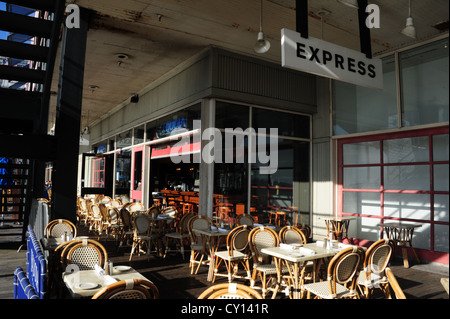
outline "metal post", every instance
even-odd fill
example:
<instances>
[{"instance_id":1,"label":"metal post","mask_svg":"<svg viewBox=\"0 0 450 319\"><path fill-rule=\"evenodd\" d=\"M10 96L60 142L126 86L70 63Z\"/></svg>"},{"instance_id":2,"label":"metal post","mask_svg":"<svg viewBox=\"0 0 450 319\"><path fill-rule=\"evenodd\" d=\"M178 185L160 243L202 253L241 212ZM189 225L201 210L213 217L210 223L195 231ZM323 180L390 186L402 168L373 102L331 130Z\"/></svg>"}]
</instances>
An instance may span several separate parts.
<instances>
[{"instance_id":1,"label":"metal post","mask_svg":"<svg viewBox=\"0 0 450 319\"><path fill-rule=\"evenodd\" d=\"M301 34L302 38L308 38L309 36L308 23L309 12L308 14L308 0L296 0L296 31Z\"/></svg>"},{"instance_id":2,"label":"metal post","mask_svg":"<svg viewBox=\"0 0 450 319\"><path fill-rule=\"evenodd\" d=\"M77 177L78 160L81 118L83 85L87 35L89 23L89 11L84 9L80 9L80 28L70 28L64 27L62 44L56 118L55 130L55 134L57 141L56 159L54 165L52 192L52 218L58 218L67 219L73 222L76 222Z\"/></svg>"},{"instance_id":3,"label":"metal post","mask_svg":"<svg viewBox=\"0 0 450 319\"><path fill-rule=\"evenodd\" d=\"M360 38L361 52L365 54L367 58L371 59L372 57L371 38L370 30L366 25L366 20L368 16L366 9L368 5L368 0L358 0L358 12L359 24Z\"/></svg>"}]
</instances>

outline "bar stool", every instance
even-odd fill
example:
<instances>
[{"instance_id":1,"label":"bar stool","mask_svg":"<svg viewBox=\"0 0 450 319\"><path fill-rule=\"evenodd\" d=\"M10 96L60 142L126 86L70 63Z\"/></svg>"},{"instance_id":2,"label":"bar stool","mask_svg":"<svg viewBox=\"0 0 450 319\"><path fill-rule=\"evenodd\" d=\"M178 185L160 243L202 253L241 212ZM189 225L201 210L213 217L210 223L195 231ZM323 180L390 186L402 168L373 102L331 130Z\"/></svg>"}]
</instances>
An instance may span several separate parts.
<instances>
[{"instance_id":1,"label":"bar stool","mask_svg":"<svg viewBox=\"0 0 450 319\"><path fill-rule=\"evenodd\" d=\"M286 223L286 216L287 216L286 212L282 211L277 211L276 214L276 225L280 227L284 226Z\"/></svg>"},{"instance_id":2,"label":"bar stool","mask_svg":"<svg viewBox=\"0 0 450 319\"><path fill-rule=\"evenodd\" d=\"M193 212L193 208L194 208L192 203L182 203L182 211L183 215L188 213Z\"/></svg>"}]
</instances>

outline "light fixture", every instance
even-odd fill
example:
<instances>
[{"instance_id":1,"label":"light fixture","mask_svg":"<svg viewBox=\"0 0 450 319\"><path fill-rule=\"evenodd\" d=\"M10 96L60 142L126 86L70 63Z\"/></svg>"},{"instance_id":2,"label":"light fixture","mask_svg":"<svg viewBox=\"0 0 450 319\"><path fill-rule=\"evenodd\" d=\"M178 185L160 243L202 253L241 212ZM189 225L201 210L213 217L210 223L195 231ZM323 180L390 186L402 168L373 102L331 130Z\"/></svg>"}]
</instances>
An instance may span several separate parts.
<instances>
[{"instance_id":1,"label":"light fixture","mask_svg":"<svg viewBox=\"0 0 450 319\"><path fill-rule=\"evenodd\" d=\"M406 26L401 32L402 34L411 38L416 39L416 30L413 23L413 19L411 15L411 0L409 0L409 15L406 21Z\"/></svg>"},{"instance_id":2,"label":"light fixture","mask_svg":"<svg viewBox=\"0 0 450 319\"><path fill-rule=\"evenodd\" d=\"M358 9L359 8L358 1L356 0L337 0L337 2L341 3L347 6Z\"/></svg>"},{"instance_id":3,"label":"light fixture","mask_svg":"<svg viewBox=\"0 0 450 319\"><path fill-rule=\"evenodd\" d=\"M270 47L271 46L269 41L264 39L264 35L262 26L263 16L263 0L261 0L260 17L260 32L259 30L257 41L254 47L255 52L260 53L265 53L269 51Z\"/></svg>"}]
</instances>

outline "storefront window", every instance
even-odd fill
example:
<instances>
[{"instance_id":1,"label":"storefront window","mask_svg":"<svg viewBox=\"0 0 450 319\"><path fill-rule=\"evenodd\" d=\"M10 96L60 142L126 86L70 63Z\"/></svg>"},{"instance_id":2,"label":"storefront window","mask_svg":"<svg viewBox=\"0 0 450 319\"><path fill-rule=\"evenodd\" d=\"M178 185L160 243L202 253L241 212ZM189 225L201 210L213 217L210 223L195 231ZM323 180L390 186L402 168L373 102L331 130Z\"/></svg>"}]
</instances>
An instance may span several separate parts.
<instances>
[{"instance_id":1,"label":"storefront window","mask_svg":"<svg viewBox=\"0 0 450 319\"><path fill-rule=\"evenodd\" d=\"M398 126L397 95L396 83L395 60L395 56L390 56L383 59L384 86L383 90L378 90L355 85L338 81L333 81L334 87L333 129L335 135L340 135L372 131L399 127Z\"/></svg>"},{"instance_id":2,"label":"storefront window","mask_svg":"<svg viewBox=\"0 0 450 319\"><path fill-rule=\"evenodd\" d=\"M289 224L296 223L309 224L310 200L310 117L297 114L240 105L224 102L216 102L216 127L223 133L227 133L226 129L233 129L233 133L243 132L245 151L245 163L235 161L231 163L215 163L215 181L214 190L216 198L222 198L227 199L235 204L239 202L245 208L245 213L251 213L260 223L275 222L270 220L271 213L278 211L286 212L287 216L286 220ZM223 139L223 154L233 154L236 160L236 147L226 146ZM250 113L252 117L250 122Z\"/></svg>"},{"instance_id":3,"label":"storefront window","mask_svg":"<svg viewBox=\"0 0 450 319\"><path fill-rule=\"evenodd\" d=\"M216 106L216 128L222 129L229 128L241 128L245 131L249 126L249 106L240 105L219 101L217 101Z\"/></svg>"},{"instance_id":4,"label":"storefront window","mask_svg":"<svg viewBox=\"0 0 450 319\"><path fill-rule=\"evenodd\" d=\"M201 120L201 104L197 104L180 111L170 115L161 118L151 122L147 124L147 141L151 141L166 137L171 136L190 131L194 130L194 120Z\"/></svg>"},{"instance_id":5,"label":"storefront window","mask_svg":"<svg viewBox=\"0 0 450 319\"><path fill-rule=\"evenodd\" d=\"M271 128L278 128L278 136L305 138L310 138L310 124L309 117L295 114L278 112L271 110L256 108L252 108L252 125L255 130L263 128L269 133Z\"/></svg>"},{"instance_id":6,"label":"storefront window","mask_svg":"<svg viewBox=\"0 0 450 319\"><path fill-rule=\"evenodd\" d=\"M128 147L132 145L132 132L133 131L129 130L128 131L121 133L117 135L117 140L116 145L117 149Z\"/></svg>"},{"instance_id":7,"label":"storefront window","mask_svg":"<svg viewBox=\"0 0 450 319\"><path fill-rule=\"evenodd\" d=\"M350 232L358 238L374 241L379 238L380 231L379 222L394 222L417 223L423 225L414 232L413 247L434 251L448 252L449 184L448 127L439 128L399 133L394 137L388 134L374 136L343 139L339 141L339 169L339 181L338 185L339 195L338 213L344 215L360 216L359 222L352 225Z\"/></svg>"},{"instance_id":8,"label":"storefront window","mask_svg":"<svg viewBox=\"0 0 450 319\"><path fill-rule=\"evenodd\" d=\"M448 38L399 53L397 59L395 54L383 58L384 90L371 89L339 81L333 81L333 135L342 135L367 132L428 124L449 122L449 80L448 75L449 63ZM398 78L400 85L396 85Z\"/></svg>"},{"instance_id":9,"label":"storefront window","mask_svg":"<svg viewBox=\"0 0 450 319\"><path fill-rule=\"evenodd\" d=\"M145 125L141 125L141 126L134 128L133 133L134 131L134 139L133 144L136 145L144 142L144 139Z\"/></svg>"},{"instance_id":10,"label":"storefront window","mask_svg":"<svg viewBox=\"0 0 450 319\"><path fill-rule=\"evenodd\" d=\"M251 190L252 202L259 214L267 223L270 211L285 210L301 215L294 218L299 218L298 223L309 224L310 196L310 147L309 142L296 141L283 139L278 139L278 166L277 171L273 174L261 174L260 168L268 165L262 164L258 161L251 164Z\"/></svg>"},{"instance_id":11,"label":"storefront window","mask_svg":"<svg viewBox=\"0 0 450 319\"><path fill-rule=\"evenodd\" d=\"M115 186L115 194L129 194L130 190L130 184L131 176L130 178L131 166L131 151L123 151L116 155L116 163Z\"/></svg>"},{"instance_id":12,"label":"storefront window","mask_svg":"<svg viewBox=\"0 0 450 319\"><path fill-rule=\"evenodd\" d=\"M411 126L443 122L449 121L449 79L448 75L449 65L448 38L443 40L400 53L399 59L401 74L403 110L403 126Z\"/></svg>"}]
</instances>

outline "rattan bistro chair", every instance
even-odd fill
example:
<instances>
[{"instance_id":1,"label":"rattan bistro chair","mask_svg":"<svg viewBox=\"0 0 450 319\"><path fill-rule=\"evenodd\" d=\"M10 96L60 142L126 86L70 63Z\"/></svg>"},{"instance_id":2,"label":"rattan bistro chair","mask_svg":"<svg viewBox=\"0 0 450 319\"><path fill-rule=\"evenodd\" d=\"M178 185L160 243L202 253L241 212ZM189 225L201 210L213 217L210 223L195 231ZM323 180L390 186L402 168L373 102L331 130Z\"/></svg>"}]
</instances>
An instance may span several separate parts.
<instances>
[{"instance_id":1,"label":"rattan bistro chair","mask_svg":"<svg viewBox=\"0 0 450 319\"><path fill-rule=\"evenodd\" d=\"M184 241L189 239L188 222L194 215L195 214L191 212L184 215L183 215L181 219L176 226L176 231L165 234L165 248L164 259L167 255L167 254L169 247L169 242L171 241L175 241L180 247L180 252L182 256L182 257L184 261L185 256L184 255Z\"/></svg>"},{"instance_id":2,"label":"rattan bistro chair","mask_svg":"<svg viewBox=\"0 0 450 319\"><path fill-rule=\"evenodd\" d=\"M105 287L96 293L91 299L159 299L159 292L157 287L151 282L146 280L132 279L127 279L109 285Z\"/></svg>"},{"instance_id":3,"label":"rattan bistro chair","mask_svg":"<svg viewBox=\"0 0 450 319\"><path fill-rule=\"evenodd\" d=\"M69 220L63 219L57 219L52 221L47 224L44 230L44 237L49 238L49 237L60 238L61 236L66 234L72 236L74 239L77 235L77 229L75 225L71 222Z\"/></svg>"},{"instance_id":4,"label":"rattan bistro chair","mask_svg":"<svg viewBox=\"0 0 450 319\"><path fill-rule=\"evenodd\" d=\"M264 299L255 289L249 287L242 284L232 283L223 283L225 284L220 284L210 287L203 292L197 299Z\"/></svg>"},{"instance_id":5,"label":"rattan bistro chair","mask_svg":"<svg viewBox=\"0 0 450 319\"><path fill-rule=\"evenodd\" d=\"M228 250L216 252L215 257L215 263L214 274L212 282L214 283L217 275L223 275L218 273L220 265L224 263L226 267L228 280L230 282L236 277L238 277L238 268L241 263L247 274L246 279L251 279L250 265L249 261L251 257L249 246L249 236L251 228L246 225L242 225L234 228L227 236L226 245Z\"/></svg>"},{"instance_id":6,"label":"rattan bistro chair","mask_svg":"<svg viewBox=\"0 0 450 319\"><path fill-rule=\"evenodd\" d=\"M236 225L245 225L250 226L252 227L254 223L254 218L249 214L241 214L236 217Z\"/></svg>"},{"instance_id":7,"label":"rattan bistro chair","mask_svg":"<svg viewBox=\"0 0 450 319\"><path fill-rule=\"evenodd\" d=\"M253 271L251 281L251 287L254 288L258 276L260 276L262 293L264 299L269 289L270 289L269 284L272 280L277 281L277 271L276 266L273 262L272 264L270 256L264 254L260 251L264 248L277 247L279 244L279 239L277 234L272 228L262 226L252 229L249 235L249 241L250 247L253 257ZM283 266L281 271L284 273L288 272L287 267Z\"/></svg>"},{"instance_id":8,"label":"rattan bistro chair","mask_svg":"<svg viewBox=\"0 0 450 319\"><path fill-rule=\"evenodd\" d=\"M363 271L360 272L358 280L358 287L361 293L365 298L369 299L375 288L379 288L384 293L387 298L390 298L389 283L385 273L385 269L389 264L393 251L394 243L391 239L381 239L372 244L366 252L364 262Z\"/></svg>"},{"instance_id":9,"label":"rattan bistro chair","mask_svg":"<svg viewBox=\"0 0 450 319\"><path fill-rule=\"evenodd\" d=\"M191 274L197 274L200 266L207 263L203 261L205 254L205 247L202 241L202 237L197 235L193 230L210 230L212 223L211 219L205 216L199 215L195 215L188 220L188 230L191 241L191 247L190 264ZM195 270L195 265L198 267Z\"/></svg>"},{"instance_id":10,"label":"rattan bistro chair","mask_svg":"<svg viewBox=\"0 0 450 319\"><path fill-rule=\"evenodd\" d=\"M106 249L97 241L90 239L84 239L80 240L75 240L73 244L67 246L63 251L62 256L63 260L62 261L64 269L69 265L74 265L78 266L79 270L93 270L95 265L99 265L100 267L104 268L108 255Z\"/></svg>"},{"instance_id":11,"label":"rattan bistro chair","mask_svg":"<svg viewBox=\"0 0 450 319\"><path fill-rule=\"evenodd\" d=\"M365 253L361 247L355 246L341 250L338 254L333 257L328 266L327 275L327 280L322 282L310 283L303 286L308 292L308 300L313 293L316 298L327 299L359 298L356 288L356 281L364 261Z\"/></svg>"},{"instance_id":12,"label":"rattan bistro chair","mask_svg":"<svg viewBox=\"0 0 450 319\"><path fill-rule=\"evenodd\" d=\"M156 238L152 232L153 222L149 215L145 213L136 213L133 218L133 243L131 252L129 260L131 261L133 255L136 249L139 257L145 245L147 249L147 255L150 259L150 255L152 244ZM157 245L155 242L155 248Z\"/></svg>"},{"instance_id":13,"label":"rattan bistro chair","mask_svg":"<svg viewBox=\"0 0 450 319\"><path fill-rule=\"evenodd\" d=\"M388 266L385 270L388 281L390 286L394 292L396 299L407 299L403 291L399 285L397 281L395 276L392 271ZM392 296L388 297L391 298L391 297Z\"/></svg>"},{"instance_id":14,"label":"rattan bistro chair","mask_svg":"<svg viewBox=\"0 0 450 319\"><path fill-rule=\"evenodd\" d=\"M285 226L280 230L279 234L279 238L281 243L290 244L305 244L307 243L307 239L304 233L299 228L292 226Z\"/></svg>"}]
</instances>

